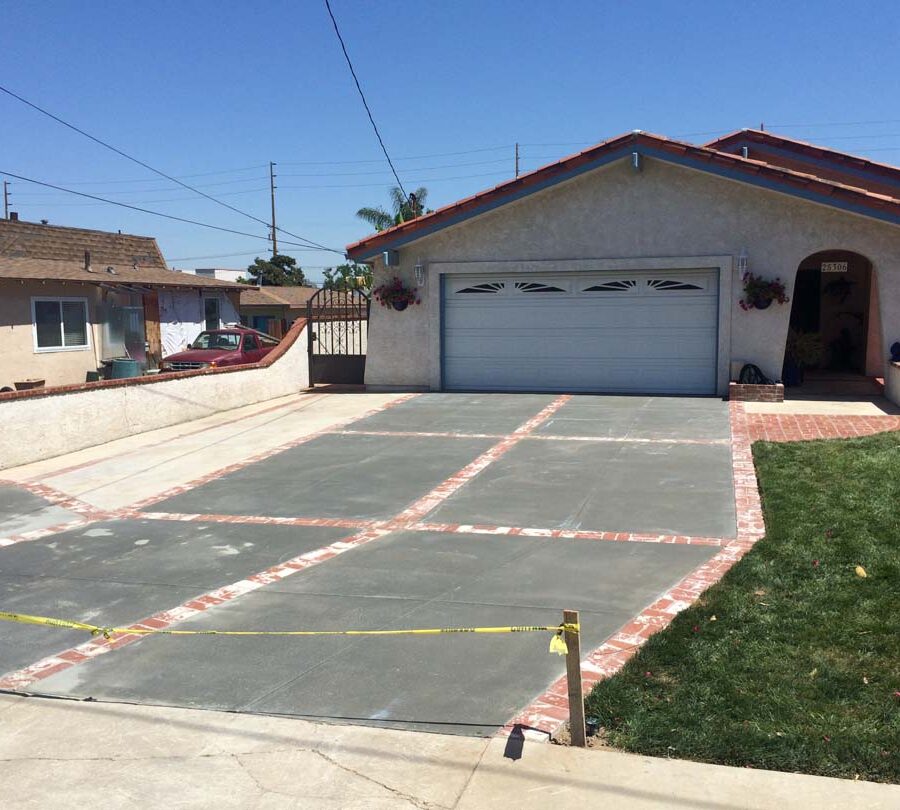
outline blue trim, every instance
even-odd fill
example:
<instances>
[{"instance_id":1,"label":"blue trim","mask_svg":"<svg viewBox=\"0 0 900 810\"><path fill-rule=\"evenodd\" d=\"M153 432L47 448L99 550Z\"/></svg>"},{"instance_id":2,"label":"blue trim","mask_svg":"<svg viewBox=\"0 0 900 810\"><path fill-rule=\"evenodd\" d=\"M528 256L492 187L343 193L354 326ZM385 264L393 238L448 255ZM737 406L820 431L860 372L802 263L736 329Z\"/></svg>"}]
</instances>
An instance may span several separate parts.
<instances>
[{"instance_id":1,"label":"blue trim","mask_svg":"<svg viewBox=\"0 0 900 810\"><path fill-rule=\"evenodd\" d=\"M713 174L804 199L891 223L900 225L900 214L884 211L879 211L868 206L843 200L836 200L832 196L794 187L786 188L779 181L757 176L749 175L740 169L727 167L685 156L677 156L651 147L644 149L645 154L663 160L708 172Z\"/></svg>"},{"instance_id":2,"label":"blue trim","mask_svg":"<svg viewBox=\"0 0 900 810\"><path fill-rule=\"evenodd\" d=\"M739 147L746 146L751 149L751 160L753 150L757 149L763 152L770 152L781 157L790 158L824 168L830 168L857 177L869 179L887 185L900 188L900 178L896 179L882 176L873 171L843 165L840 161L826 158L819 158L806 155L801 152L788 149L764 142L755 141L750 139L742 139L731 144ZM846 157L854 159L855 155ZM818 148L813 145L809 145L813 148ZM857 158L863 160L867 158Z\"/></svg>"},{"instance_id":3,"label":"blue trim","mask_svg":"<svg viewBox=\"0 0 900 810\"><path fill-rule=\"evenodd\" d=\"M456 214L424 228L418 229L407 235L402 235L370 252L362 255L356 261L366 261L386 250L398 248L405 244L489 211L529 195L617 160L635 151L634 144L624 144L621 148L605 154L601 157L565 172L556 173L540 182L530 184L498 199L490 200L473 209Z\"/></svg>"},{"instance_id":4,"label":"blue trim","mask_svg":"<svg viewBox=\"0 0 900 810\"><path fill-rule=\"evenodd\" d=\"M835 199L829 195L785 185L778 181L752 175L739 169L715 164L705 159L698 159L647 146L639 146L638 151L644 155L782 193L887 222L900 225L900 214L877 210L869 206ZM534 183L473 208L456 214L425 227L397 237L392 241L358 257L356 261L367 261L385 250L396 249L408 243L487 212L630 155L636 149L633 144L627 143L616 149L566 172L556 173L540 182Z\"/></svg>"}]
</instances>

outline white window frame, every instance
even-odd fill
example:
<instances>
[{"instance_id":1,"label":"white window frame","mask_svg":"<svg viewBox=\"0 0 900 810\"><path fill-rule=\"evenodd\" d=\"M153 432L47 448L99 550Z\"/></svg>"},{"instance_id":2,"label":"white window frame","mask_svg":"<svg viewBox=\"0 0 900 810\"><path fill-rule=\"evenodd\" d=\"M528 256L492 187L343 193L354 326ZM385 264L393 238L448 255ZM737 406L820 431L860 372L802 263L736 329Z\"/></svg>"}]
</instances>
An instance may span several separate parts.
<instances>
[{"instance_id":1,"label":"white window frame","mask_svg":"<svg viewBox=\"0 0 900 810\"><path fill-rule=\"evenodd\" d=\"M31 316L34 353L44 353L82 351L92 350L92 326L89 316L88 298L84 297L64 296L31 296ZM60 345L53 347L39 347L38 342L36 315L36 302L53 302L61 304L68 302L81 302L84 311L86 343L81 345L73 346L62 345L64 339L63 330L62 307L60 306Z\"/></svg>"}]
</instances>

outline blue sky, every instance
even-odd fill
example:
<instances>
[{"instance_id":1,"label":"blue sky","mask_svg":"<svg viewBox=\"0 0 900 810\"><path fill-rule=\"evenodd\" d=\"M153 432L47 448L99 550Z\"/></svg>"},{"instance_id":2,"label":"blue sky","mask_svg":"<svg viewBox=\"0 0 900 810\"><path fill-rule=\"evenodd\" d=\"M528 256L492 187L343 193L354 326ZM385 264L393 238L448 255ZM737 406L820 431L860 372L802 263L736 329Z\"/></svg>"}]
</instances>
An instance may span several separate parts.
<instances>
[{"instance_id":1,"label":"blue sky","mask_svg":"<svg viewBox=\"0 0 900 810\"><path fill-rule=\"evenodd\" d=\"M700 143L722 132L765 122L768 129L900 165L900 3L886 2L643 2L543 2L491 0L420 2L333 0L332 4L370 104L407 189L425 184L434 208L512 177L514 142L519 141L525 171L623 131L642 129ZM184 179L265 220L269 215L267 161L277 161L279 225L339 250L370 230L353 213L362 205L385 204L392 180L359 100L323 5L319 0L231 4L202 1L145 3L61 2L48 5L0 0L0 84L166 172ZM0 169L265 237L265 227L178 188L5 96L0 95ZM263 239L219 233L11 181L12 208L27 220L155 235L170 263L185 266L242 267L268 250ZM328 253L295 251L313 279L341 257Z\"/></svg>"}]
</instances>

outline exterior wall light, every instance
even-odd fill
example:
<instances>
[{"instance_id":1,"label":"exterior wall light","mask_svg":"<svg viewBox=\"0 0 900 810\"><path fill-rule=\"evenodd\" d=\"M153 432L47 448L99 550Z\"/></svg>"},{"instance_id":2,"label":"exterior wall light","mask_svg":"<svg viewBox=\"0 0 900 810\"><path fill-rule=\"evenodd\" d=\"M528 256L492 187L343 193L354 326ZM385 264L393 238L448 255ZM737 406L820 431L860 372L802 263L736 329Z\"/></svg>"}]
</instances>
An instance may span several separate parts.
<instances>
[{"instance_id":1,"label":"exterior wall light","mask_svg":"<svg viewBox=\"0 0 900 810\"><path fill-rule=\"evenodd\" d=\"M749 273L749 263L747 251L742 248L737 261L737 267L741 280L746 280Z\"/></svg>"},{"instance_id":2,"label":"exterior wall light","mask_svg":"<svg viewBox=\"0 0 900 810\"><path fill-rule=\"evenodd\" d=\"M426 278L425 270L425 266L419 258L414 267L414 271L416 282L418 286L424 286Z\"/></svg>"}]
</instances>

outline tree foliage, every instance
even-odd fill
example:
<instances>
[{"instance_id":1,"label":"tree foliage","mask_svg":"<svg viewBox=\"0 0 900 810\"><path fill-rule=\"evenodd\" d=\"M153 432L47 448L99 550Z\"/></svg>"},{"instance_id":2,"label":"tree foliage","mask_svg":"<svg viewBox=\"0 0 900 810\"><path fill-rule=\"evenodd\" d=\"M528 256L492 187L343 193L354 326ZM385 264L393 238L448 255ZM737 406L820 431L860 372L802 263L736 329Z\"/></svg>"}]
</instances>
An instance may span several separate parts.
<instances>
[{"instance_id":1,"label":"tree foliage","mask_svg":"<svg viewBox=\"0 0 900 810\"><path fill-rule=\"evenodd\" d=\"M254 262L247 267L250 283L266 286L304 286L308 283L304 273L295 258L285 255L277 254L269 259L256 258Z\"/></svg>"},{"instance_id":2,"label":"tree foliage","mask_svg":"<svg viewBox=\"0 0 900 810\"><path fill-rule=\"evenodd\" d=\"M396 186L390 189L391 212L380 206L360 208L357 212L357 216L372 225L376 230L381 231L391 227L416 218L428 212L425 206L428 194L427 188L419 187L406 198L400 188Z\"/></svg>"},{"instance_id":3,"label":"tree foliage","mask_svg":"<svg viewBox=\"0 0 900 810\"><path fill-rule=\"evenodd\" d=\"M324 269L323 274L324 279L323 288L334 290L368 290L372 288L373 280L373 274L372 269L369 265L352 263L346 263L333 268Z\"/></svg>"}]
</instances>

